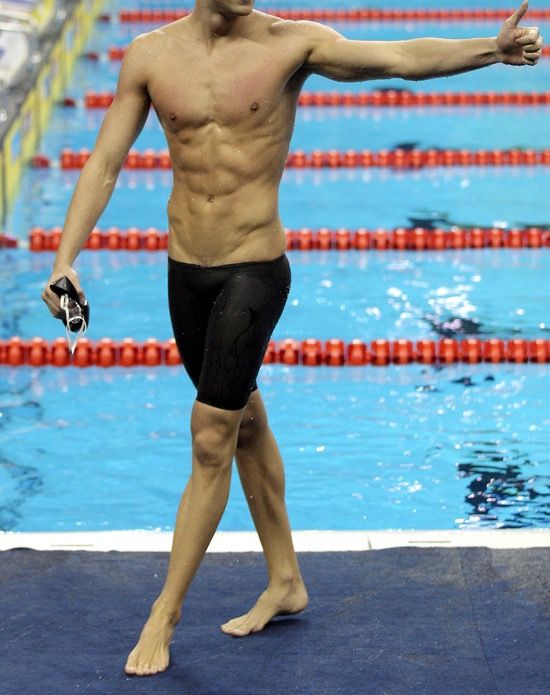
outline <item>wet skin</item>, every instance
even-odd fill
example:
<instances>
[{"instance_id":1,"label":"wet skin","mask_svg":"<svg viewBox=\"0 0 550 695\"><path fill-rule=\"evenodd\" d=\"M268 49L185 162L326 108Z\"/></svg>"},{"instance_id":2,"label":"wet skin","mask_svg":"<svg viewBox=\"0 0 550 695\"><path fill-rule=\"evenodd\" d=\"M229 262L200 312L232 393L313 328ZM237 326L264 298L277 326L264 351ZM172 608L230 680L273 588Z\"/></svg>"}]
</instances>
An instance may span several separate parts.
<instances>
[{"instance_id":1,"label":"wet skin","mask_svg":"<svg viewBox=\"0 0 550 695\"><path fill-rule=\"evenodd\" d=\"M168 203L169 233L169 255L179 260L207 265L274 258L285 251L285 234L278 212L278 191L292 133L299 92L309 72L303 68L306 44L297 40L290 23L256 12L238 38L219 36L209 44L197 37L197 29L190 16L138 38L134 49L147 64L147 92L165 132L173 168L174 184Z\"/></svg>"},{"instance_id":2,"label":"wet skin","mask_svg":"<svg viewBox=\"0 0 550 695\"><path fill-rule=\"evenodd\" d=\"M133 39L122 63L116 95L100 129L94 150L83 170L71 200L53 271L42 296L54 317L60 304L47 285L65 274L81 290L73 262L108 201L129 150L153 106L164 129L172 162L174 183L168 204L169 231L168 254L176 260L207 265L274 259L285 251L285 237L278 211L278 191L293 128L299 91L308 75L314 72L343 82L395 77L414 80L455 74L502 61L515 65L535 65L541 54L542 38L531 28L516 27L528 7L525 2L504 25L498 37L451 40L426 38L407 41L349 41L333 30L313 22L291 22L253 11L253 0L197 0L190 16ZM168 668L170 639L181 614L181 604L217 526L227 500L232 459L234 454L245 493L265 554L269 577L269 585L249 612L222 625L222 631L237 637L260 631L275 615L300 612L308 602L293 546L284 498L284 470L258 389L242 411L221 410L195 401L190 425L203 437L193 441L193 473L180 502L166 583L124 668L128 674L152 675Z\"/></svg>"}]
</instances>

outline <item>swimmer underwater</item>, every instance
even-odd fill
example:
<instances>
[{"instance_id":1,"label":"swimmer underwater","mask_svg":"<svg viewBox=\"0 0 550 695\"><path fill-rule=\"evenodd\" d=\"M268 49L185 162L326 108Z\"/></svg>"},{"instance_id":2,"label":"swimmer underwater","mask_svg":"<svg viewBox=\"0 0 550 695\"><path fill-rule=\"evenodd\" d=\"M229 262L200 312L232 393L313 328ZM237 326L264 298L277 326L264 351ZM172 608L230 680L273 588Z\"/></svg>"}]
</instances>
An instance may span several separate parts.
<instances>
[{"instance_id":1,"label":"swimmer underwater","mask_svg":"<svg viewBox=\"0 0 550 695\"><path fill-rule=\"evenodd\" d=\"M169 668L169 643L181 616L182 603L227 504L233 456L265 556L269 578L268 585L249 612L220 626L225 634L241 637L261 630L274 616L301 612L309 599L294 550L284 497L284 469L256 380L270 336L283 310L291 282L284 229L278 213L278 194L293 129L298 96L307 77L315 73L344 83L397 77L415 81L452 75L499 63L515 66L534 66L539 62L543 40L538 28L518 26L528 7L527 0L503 23L498 36L466 39L422 38L398 41L350 41L329 27L311 21L286 21L254 9L254 0L196 0L192 14L133 39L121 65L115 98L104 118L93 151L79 178L69 206L52 273L41 296L56 319L60 316L59 299L48 286L65 274L82 294L82 287L72 265L109 200L129 150L144 125L152 104L166 135L173 171L173 186L167 206L169 229L167 266L169 310L174 334L184 365L198 392L191 412L192 472L179 504L166 580L124 668L126 674L153 675Z\"/></svg>"}]
</instances>

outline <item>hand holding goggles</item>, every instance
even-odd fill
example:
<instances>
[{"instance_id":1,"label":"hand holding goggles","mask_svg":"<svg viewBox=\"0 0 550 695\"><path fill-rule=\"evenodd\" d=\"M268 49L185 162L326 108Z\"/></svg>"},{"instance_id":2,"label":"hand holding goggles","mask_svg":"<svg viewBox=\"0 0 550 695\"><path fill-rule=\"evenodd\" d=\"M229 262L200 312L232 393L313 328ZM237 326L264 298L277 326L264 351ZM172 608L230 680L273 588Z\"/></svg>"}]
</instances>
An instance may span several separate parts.
<instances>
[{"instance_id":1,"label":"hand holding goggles","mask_svg":"<svg viewBox=\"0 0 550 695\"><path fill-rule=\"evenodd\" d=\"M89 323L89 305L86 299L81 301L76 289L67 276L63 276L53 284L50 284L50 288L54 293L60 297L60 307L64 314L60 318L65 325L68 345L71 355L73 354L78 340L87 330ZM73 333L75 334L73 343Z\"/></svg>"}]
</instances>

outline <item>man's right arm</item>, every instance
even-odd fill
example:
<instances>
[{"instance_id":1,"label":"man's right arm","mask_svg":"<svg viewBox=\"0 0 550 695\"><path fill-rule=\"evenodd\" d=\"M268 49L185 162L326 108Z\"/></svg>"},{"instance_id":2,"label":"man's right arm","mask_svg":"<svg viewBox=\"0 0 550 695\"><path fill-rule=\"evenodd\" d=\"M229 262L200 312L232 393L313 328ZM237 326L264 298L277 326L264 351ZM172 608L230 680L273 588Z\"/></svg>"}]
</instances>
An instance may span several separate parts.
<instances>
[{"instance_id":1,"label":"man's right arm","mask_svg":"<svg viewBox=\"0 0 550 695\"><path fill-rule=\"evenodd\" d=\"M126 51L120 70L115 97L101 125L94 148L81 173L70 202L54 264L53 272L42 295L52 314L59 315L59 299L49 288L49 284L62 275L68 275L79 291L81 290L76 274L71 266L110 199L118 176L130 148L142 129L149 113L150 100L147 88L147 54L146 49L147 35L140 35L133 40Z\"/></svg>"}]
</instances>

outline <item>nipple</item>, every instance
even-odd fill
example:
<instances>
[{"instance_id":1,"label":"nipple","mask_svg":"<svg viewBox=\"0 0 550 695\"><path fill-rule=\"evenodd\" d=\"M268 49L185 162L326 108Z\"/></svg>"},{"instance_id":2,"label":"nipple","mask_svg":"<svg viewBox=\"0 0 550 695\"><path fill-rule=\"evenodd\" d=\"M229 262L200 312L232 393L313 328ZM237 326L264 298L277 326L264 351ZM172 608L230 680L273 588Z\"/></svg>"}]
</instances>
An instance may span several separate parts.
<instances>
[{"instance_id":1,"label":"nipple","mask_svg":"<svg viewBox=\"0 0 550 695\"><path fill-rule=\"evenodd\" d=\"M259 105L257 102L253 102L250 106L249 108L251 112L255 112L258 111L259 107Z\"/></svg>"},{"instance_id":2,"label":"nipple","mask_svg":"<svg viewBox=\"0 0 550 695\"><path fill-rule=\"evenodd\" d=\"M173 121L176 120L176 116L172 111L169 115L169 119Z\"/></svg>"}]
</instances>

